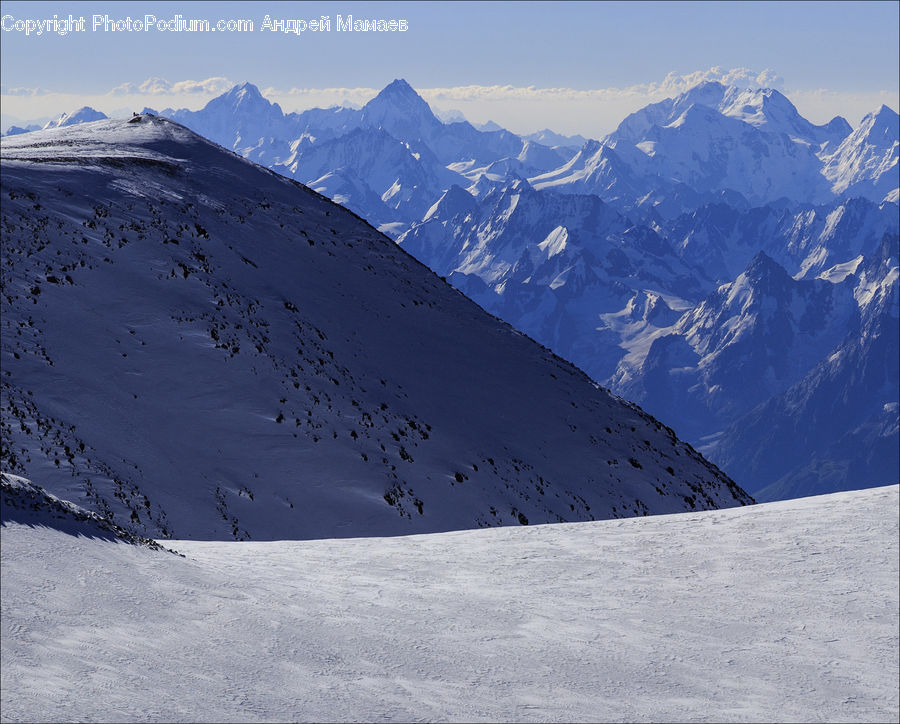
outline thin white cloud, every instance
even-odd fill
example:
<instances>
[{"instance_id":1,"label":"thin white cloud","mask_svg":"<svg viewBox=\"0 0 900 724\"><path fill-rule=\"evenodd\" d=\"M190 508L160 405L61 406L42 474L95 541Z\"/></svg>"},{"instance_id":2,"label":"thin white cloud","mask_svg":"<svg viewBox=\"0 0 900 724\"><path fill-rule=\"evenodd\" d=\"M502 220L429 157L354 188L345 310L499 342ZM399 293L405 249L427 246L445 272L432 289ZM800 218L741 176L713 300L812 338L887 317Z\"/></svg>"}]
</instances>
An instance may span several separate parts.
<instances>
[{"instance_id":1,"label":"thin white cloud","mask_svg":"<svg viewBox=\"0 0 900 724\"><path fill-rule=\"evenodd\" d=\"M368 88L361 87L353 88L293 88L285 90L269 87L260 91L265 95L301 96L316 95L351 95L372 96L378 93L380 89Z\"/></svg>"},{"instance_id":2,"label":"thin white cloud","mask_svg":"<svg viewBox=\"0 0 900 724\"><path fill-rule=\"evenodd\" d=\"M214 77L203 80L185 80L172 83L165 79L154 77L137 84L133 83L126 83L112 89L111 95L172 95L195 94L220 94L225 92L236 84L225 77Z\"/></svg>"},{"instance_id":3,"label":"thin white cloud","mask_svg":"<svg viewBox=\"0 0 900 724\"><path fill-rule=\"evenodd\" d=\"M553 88L520 87L508 85L481 86L477 85L423 89L419 92L424 96L439 100L483 101L492 100L609 100L615 98L632 98L638 96L656 98L670 97L684 92L704 81L716 81L728 85L750 88L767 87L781 89L784 85L783 79L769 69L759 72L744 68L726 70L719 67L714 67L708 70L684 74L670 73L659 83L640 84L622 88L610 88L581 90L563 87Z\"/></svg>"},{"instance_id":4,"label":"thin white cloud","mask_svg":"<svg viewBox=\"0 0 900 724\"><path fill-rule=\"evenodd\" d=\"M36 97L50 94L50 91L40 88L24 88L18 87L14 88L10 88L6 86L0 86L0 95L6 96L23 97Z\"/></svg>"}]
</instances>

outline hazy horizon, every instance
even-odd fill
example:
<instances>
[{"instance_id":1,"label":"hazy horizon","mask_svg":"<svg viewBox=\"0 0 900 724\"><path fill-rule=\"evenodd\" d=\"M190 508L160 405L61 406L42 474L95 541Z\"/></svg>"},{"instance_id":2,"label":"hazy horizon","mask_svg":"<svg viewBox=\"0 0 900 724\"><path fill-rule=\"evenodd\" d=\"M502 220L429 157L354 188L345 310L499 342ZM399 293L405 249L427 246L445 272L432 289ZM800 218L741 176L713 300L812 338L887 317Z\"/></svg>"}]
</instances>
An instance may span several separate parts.
<instances>
[{"instance_id":1,"label":"hazy horizon","mask_svg":"<svg viewBox=\"0 0 900 724\"><path fill-rule=\"evenodd\" d=\"M649 103L673 96L705 78L740 85L773 87L786 94L808 120L821 124L840 114L853 125L882 104L898 109L898 3L481 3L341 3L248 5L244 3L3 3L2 64L0 87L3 125L44 119L88 105L109 115L149 108L199 108L237 83L249 81L287 112L348 102L363 104L394 78L405 78L437 112L458 111L475 124L492 120L518 134L545 129L597 138L611 131L623 117ZM172 30L114 29L130 17L138 25L149 15L166 24L177 18L252 22L253 29L231 32L191 32L173 24ZM336 23L348 17L405 21L408 30L382 32L342 31ZM25 33L25 22L52 19L85 18L80 30ZM328 31L311 31L309 20L329 19Z\"/></svg>"}]
</instances>

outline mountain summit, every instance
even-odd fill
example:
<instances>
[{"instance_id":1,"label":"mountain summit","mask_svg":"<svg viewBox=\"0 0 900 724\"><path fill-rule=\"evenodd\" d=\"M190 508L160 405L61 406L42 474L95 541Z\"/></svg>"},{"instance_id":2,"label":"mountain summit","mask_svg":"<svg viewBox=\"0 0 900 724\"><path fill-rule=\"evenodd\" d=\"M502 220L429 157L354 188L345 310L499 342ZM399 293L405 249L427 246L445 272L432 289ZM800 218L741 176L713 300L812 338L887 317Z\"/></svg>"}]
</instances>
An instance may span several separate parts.
<instances>
[{"instance_id":1,"label":"mountain summit","mask_svg":"<svg viewBox=\"0 0 900 724\"><path fill-rule=\"evenodd\" d=\"M361 109L360 122L362 126L381 127L398 139L409 141L429 140L438 133L444 124L435 116L428 105L405 80L395 79Z\"/></svg>"}]
</instances>

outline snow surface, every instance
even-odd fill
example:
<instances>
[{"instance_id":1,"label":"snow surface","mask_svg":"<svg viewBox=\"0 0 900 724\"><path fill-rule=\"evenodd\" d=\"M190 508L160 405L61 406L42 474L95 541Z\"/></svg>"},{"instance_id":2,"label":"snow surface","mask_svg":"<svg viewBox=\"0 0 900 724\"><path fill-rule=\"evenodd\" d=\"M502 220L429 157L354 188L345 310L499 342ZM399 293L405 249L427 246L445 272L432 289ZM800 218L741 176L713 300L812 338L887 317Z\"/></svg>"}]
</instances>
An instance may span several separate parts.
<instances>
[{"instance_id":1,"label":"snow surface","mask_svg":"<svg viewBox=\"0 0 900 724\"><path fill-rule=\"evenodd\" d=\"M5 521L2 530L2 720L373 721L896 721L898 717L898 490L896 486L724 510L636 519L385 538L258 543L166 541L185 556L65 533L53 528Z\"/></svg>"}]
</instances>

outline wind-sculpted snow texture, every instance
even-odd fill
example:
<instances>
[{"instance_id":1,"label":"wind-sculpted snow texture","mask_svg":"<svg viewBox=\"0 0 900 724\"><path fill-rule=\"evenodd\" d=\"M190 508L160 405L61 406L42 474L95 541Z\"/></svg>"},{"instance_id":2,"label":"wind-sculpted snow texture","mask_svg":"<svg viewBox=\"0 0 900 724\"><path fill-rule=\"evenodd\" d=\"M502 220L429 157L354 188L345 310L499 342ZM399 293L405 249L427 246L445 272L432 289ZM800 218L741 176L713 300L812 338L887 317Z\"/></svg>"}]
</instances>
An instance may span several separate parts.
<instances>
[{"instance_id":1,"label":"wind-sculpted snow texture","mask_svg":"<svg viewBox=\"0 0 900 724\"><path fill-rule=\"evenodd\" d=\"M184 558L135 546L68 535L54 528L6 523L2 529L2 719L14 721L889 721L898 719L898 559L898 487L894 486L734 509L624 520L354 540L255 542L172 542Z\"/></svg>"},{"instance_id":2,"label":"wind-sculpted snow texture","mask_svg":"<svg viewBox=\"0 0 900 724\"><path fill-rule=\"evenodd\" d=\"M53 494L73 501L140 535L164 537L258 540L401 534L499 525L586 520L722 507L752 502L742 490L656 420L599 387L576 368L486 313L363 221L306 188L241 159L168 120L146 115L14 136L3 140L2 395L3 466L8 472L36 479Z\"/></svg>"}]
</instances>

